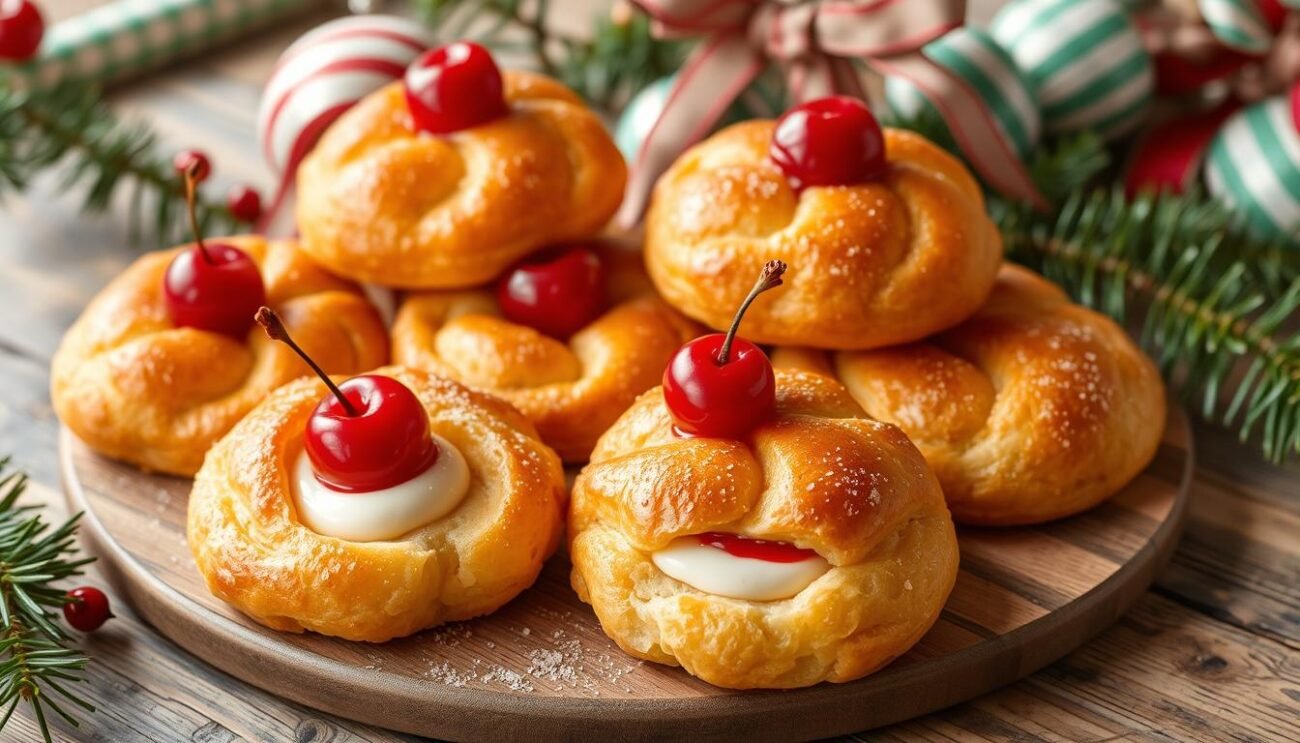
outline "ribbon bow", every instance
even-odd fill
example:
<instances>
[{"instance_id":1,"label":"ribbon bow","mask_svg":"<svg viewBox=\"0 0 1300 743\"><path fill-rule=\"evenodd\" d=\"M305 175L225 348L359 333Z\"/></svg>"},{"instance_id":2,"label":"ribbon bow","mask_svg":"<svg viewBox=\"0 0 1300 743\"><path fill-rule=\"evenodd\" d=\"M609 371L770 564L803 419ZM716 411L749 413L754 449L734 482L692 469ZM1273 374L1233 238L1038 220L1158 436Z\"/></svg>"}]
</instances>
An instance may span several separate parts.
<instances>
[{"instance_id":1,"label":"ribbon bow","mask_svg":"<svg viewBox=\"0 0 1300 743\"><path fill-rule=\"evenodd\" d=\"M921 47L963 24L966 0L632 0L654 20L656 34L663 37L706 36L685 62L659 117L637 152L619 222L629 227L641 217L653 183L682 150L703 138L746 87L773 61L784 69L793 100L800 102L835 93L866 97L853 64L860 59L879 72L904 77L919 87L940 112L967 157L987 181L1004 193L1042 205L1042 198L982 99L967 83L924 56Z\"/></svg>"}]
</instances>

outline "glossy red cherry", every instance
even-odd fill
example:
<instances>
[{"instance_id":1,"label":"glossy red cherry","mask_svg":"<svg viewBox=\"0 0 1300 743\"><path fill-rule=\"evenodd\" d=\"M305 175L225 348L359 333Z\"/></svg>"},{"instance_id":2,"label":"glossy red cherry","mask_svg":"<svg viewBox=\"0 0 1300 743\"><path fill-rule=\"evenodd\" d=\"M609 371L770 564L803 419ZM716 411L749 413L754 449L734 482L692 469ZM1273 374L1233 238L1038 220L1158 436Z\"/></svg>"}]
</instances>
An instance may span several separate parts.
<instances>
[{"instance_id":1,"label":"glossy red cherry","mask_svg":"<svg viewBox=\"0 0 1300 743\"><path fill-rule=\"evenodd\" d=\"M0 0L0 59L18 62L27 60L34 56L38 50L44 34L44 20L37 6L29 0Z\"/></svg>"},{"instance_id":2,"label":"glossy red cherry","mask_svg":"<svg viewBox=\"0 0 1300 743\"><path fill-rule=\"evenodd\" d=\"M497 288L497 299L503 314L511 322L528 326L553 337L564 339L591 322L605 306L605 275L599 255L587 247L573 247L549 252L524 260L500 279Z\"/></svg>"},{"instance_id":3,"label":"glossy red cherry","mask_svg":"<svg viewBox=\"0 0 1300 743\"><path fill-rule=\"evenodd\" d=\"M791 563L813 558L818 556L817 551L801 548L787 542L763 540L725 532L710 532L695 535L701 544L719 549L738 557L781 563Z\"/></svg>"},{"instance_id":4,"label":"glossy red cherry","mask_svg":"<svg viewBox=\"0 0 1300 743\"><path fill-rule=\"evenodd\" d=\"M431 436L427 411L413 392L397 380L381 375L362 375L353 377L338 385L294 342L278 317L267 307L257 311L257 322L265 328L269 336L290 346L324 382L332 394L322 398L307 422L304 445L317 479L326 486L337 491L362 493L391 487L410 480L436 462L440 451Z\"/></svg>"},{"instance_id":5,"label":"glossy red cherry","mask_svg":"<svg viewBox=\"0 0 1300 743\"><path fill-rule=\"evenodd\" d=\"M851 185L877 179L883 175L887 167L883 132L867 105L859 99L846 96L832 96L806 102L787 111L777 122L770 145L769 156L782 171L795 191L815 186Z\"/></svg>"},{"instance_id":6,"label":"glossy red cherry","mask_svg":"<svg viewBox=\"0 0 1300 743\"><path fill-rule=\"evenodd\" d=\"M491 54L483 47L472 42L459 41L424 53L407 68L404 79L406 99L416 128L436 134L444 134L475 127L506 115L510 109L505 100L502 76Z\"/></svg>"},{"instance_id":7,"label":"glossy red cherry","mask_svg":"<svg viewBox=\"0 0 1300 743\"><path fill-rule=\"evenodd\" d=\"M173 167L176 173L184 179L188 174L192 174L196 183L200 183L206 180L211 173L211 164L206 155L196 150L182 150L173 157Z\"/></svg>"},{"instance_id":8,"label":"glossy red cherry","mask_svg":"<svg viewBox=\"0 0 1300 743\"><path fill-rule=\"evenodd\" d=\"M93 587L79 587L68 592L67 596L70 600L62 606L64 618L71 627L83 632L91 632L96 630L112 617L108 597L100 590Z\"/></svg>"},{"instance_id":9,"label":"glossy red cherry","mask_svg":"<svg viewBox=\"0 0 1300 743\"><path fill-rule=\"evenodd\" d=\"M185 174L190 222L196 241L193 247L183 250L172 260L163 278L163 297L170 317L175 327L189 327L228 335L239 338L245 335L253 323L253 315L265 301L265 291L259 267L245 252L232 245L221 243L205 244L198 224L194 206L198 164L191 162L191 169Z\"/></svg>"},{"instance_id":10,"label":"glossy red cherry","mask_svg":"<svg viewBox=\"0 0 1300 743\"><path fill-rule=\"evenodd\" d=\"M256 222L262 215L262 206L260 193L255 189L247 185L240 184L233 187L227 195L227 208L236 219L242 222L249 223Z\"/></svg>"},{"instance_id":11,"label":"glossy red cherry","mask_svg":"<svg viewBox=\"0 0 1300 743\"><path fill-rule=\"evenodd\" d=\"M771 363L762 350L752 343L736 336L743 315L755 298L762 292L780 285L786 266L782 261L770 261L765 265L759 280L739 309L728 333L701 336L683 345L673 356L664 372L663 389L666 404L680 435L725 438L742 438L773 413L775 405L775 378Z\"/></svg>"}]
</instances>

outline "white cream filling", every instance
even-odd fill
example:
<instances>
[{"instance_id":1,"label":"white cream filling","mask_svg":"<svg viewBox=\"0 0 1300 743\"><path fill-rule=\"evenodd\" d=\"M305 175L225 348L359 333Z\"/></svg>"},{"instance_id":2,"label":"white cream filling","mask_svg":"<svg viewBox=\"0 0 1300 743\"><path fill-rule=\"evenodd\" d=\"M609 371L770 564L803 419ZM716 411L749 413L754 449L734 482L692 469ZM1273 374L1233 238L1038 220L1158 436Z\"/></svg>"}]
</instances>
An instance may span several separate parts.
<instances>
[{"instance_id":1,"label":"white cream filling","mask_svg":"<svg viewBox=\"0 0 1300 743\"><path fill-rule=\"evenodd\" d=\"M316 477L309 457L304 450L298 458L292 477L293 493L299 517L303 524L320 534L358 542L391 540L426 525L451 512L467 494L470 479L468 467L463 455L449 442L434 434L433 439L440 451L436 462L422 473L400 484L380 490L348 493L334 490L321 483Z\"/></svg>"},{"instance_id":2,"label":"white cream filling","mask_svg":"<svg viewBox=\"0 0 1300 743\"><path fill-rule=\"evenodd\" d=\"M715 547L703 544L694 536L676 538L666 547L651 554L652 561L664 573L703 592L734 598L755 601L771 601L789 598L797 594L829 569L829 563L819 555L795 562L783 563L736 556Z\"/></svg>"}]
</instances>

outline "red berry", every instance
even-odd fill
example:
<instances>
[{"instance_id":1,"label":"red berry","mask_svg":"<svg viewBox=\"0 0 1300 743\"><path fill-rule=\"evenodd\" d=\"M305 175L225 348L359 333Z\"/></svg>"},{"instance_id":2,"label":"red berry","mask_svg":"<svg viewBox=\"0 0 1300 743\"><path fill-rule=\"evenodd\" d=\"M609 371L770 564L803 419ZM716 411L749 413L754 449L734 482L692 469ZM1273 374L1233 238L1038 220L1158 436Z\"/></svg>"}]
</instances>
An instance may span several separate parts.
<instances>
[{"instance_id":1,"label":"red berry","mask_svg":"<svg viewBox=\"0 0 1300 743\"><path fill-rule=\"evenodd\" d=\"M170 264L164 277L164 300L175 327L189 327L242 338L253 324L254 313L265 301L265 290L258 266L245 252L229 244L213 243L186 249L177 255Z\"/></svg>"},{"instance_id":2,"label":"red berry","mask_svg":"<svg viewBox=\"0 0 1300 743\"><path fill-rule=\"evenodd\" d=\"M173 167L176 173L182 177L192 171L196 183L206 180L212 172L210 162L206 155L196 150L182 150L173 157Z\"/></svg>"},{"instance_id":3,"label":"red berry","mask_svg":"<svg viewBox=\"0 0 1300 743\"><path fill-rule=\"evenodd\" d=\"M338 388L353 410L347 410L339 396L331 395L322 399L308 421L305 447L318 480L332 489L347 492L365 492L391 487L407 481L424 471L438 459L439 451L430 434L427 411L412 391L395 379L378 375L362 375L344 381Z\"/></svg>"},{"instance_id":4,"label":"red berry","mask_svg":"<svg viewBox=\"0 0 1300 743\"><path fill-rule=\"evenodd\" d=\"M65 619L70 626L82 632L92 632L102 626L112 615L107 596L99 589L92 587L79 587L68 592L67 596L72 600L64 604L62 608Z\"/></svg>"},{"instance_id":5,"label":"red berry","mask_svg":"<svg viewBox=\"0 0 1300 743\"><path fill-rule=\"evenodd\" d=\"M405 93L415 128L436 134L444 134L471 128L504 116L510 111L505 99L502 76L490 53L483 47L472 42L459 41L424 53L409 66L405 75Z\"/></svg>"},{"instance_id":6,"label":"red berry","mask_svg":"<svg viewBox=\"0 0 1300 743\"><path fill-rule=\"evenodd\" d=\"M0 59L18 62L25 61L34 56L38 50L44 33L44 20L37 6L29 0L0 0Z\"/></svg>"},{"instance_id":7,"label":"red berry","mask_svg":"<svg viewBox=\"0 0 1300 743\"><path fill-rule=\"evenodd\" d=\"M756 345L735 335L746 310L758 294L779 285L786 266L781 261L771 261L765 266L758 282L739 308L728 333L706 335L684 344L670 360L663 377L663 395L677 431L680 435L725 438L742 438L771 415L775 408L775 375L769 359Z\"/></svg>"},{"instance_id":8,"label":"red berry","mask_svg":"<svg viewBox=\"0 0 1300 743\"><path fill-rule=\"evenodd\" d=\"M242 222L249 223L255 222L261 217L262 211L261 196L257 190L247 185L240 184L233 187L227 195L227 208L235 218Z\"/></svg>"},{"instance_id":9,"label":"red berry","mask_svg":"<svg viewBox=\"0 0 1300 743\"><path fill-rule=\"evenodd\" d=\"M605 282L603 266L597 254L584 246L548 252L525 260L500 279L497 288L497 299L504 316L512 322L528 326L553 337L564 339L591 322L603 309L605 302Z\"/></svg>"},{"instance_id":10,"label":"red berry","mask_svg":"<svg viewBox=\"0 0 1300 743\"><path fill-rule=\"evenodd\" d=\"M882 130L867 105L859 99L846 96L832 96L807 102L789 110L778 120L770 146L769 156L783 172L793 188L800 191L809 187L857 184L879 178L886 170L885 148Z\"/></svg>"}]
</instances>

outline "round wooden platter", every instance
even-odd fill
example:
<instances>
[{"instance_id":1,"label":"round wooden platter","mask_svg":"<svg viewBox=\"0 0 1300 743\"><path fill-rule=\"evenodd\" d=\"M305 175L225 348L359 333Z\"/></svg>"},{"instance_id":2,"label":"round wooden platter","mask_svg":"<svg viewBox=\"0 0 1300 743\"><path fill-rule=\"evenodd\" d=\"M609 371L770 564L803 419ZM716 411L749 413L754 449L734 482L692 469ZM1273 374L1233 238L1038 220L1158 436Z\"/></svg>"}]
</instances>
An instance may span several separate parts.
<instances>
[{"instance_id":1,"label":"round wooden platter","mask_svg":"<svg viewBox=\"0 0 1300 743\"><path fill-rule=\"evenodd\" d=\"M565 557L553 558L536 585L494 615L380 645L274 632L256 625L209 594L192 562L184 534L188 480L147 475L94 454L65 430L60 443L65 491L73 509L86 511L82 530L116 588L159 631L201 659L258 687L327 712L400 731L456 740L562 739L567 740L735 739L805 739L853 732L914 717L977 696L1028 674L1067 653L1110 624L1144 592L1173 551L1183 518L1192 468L1192 444L1186 417L1174 406L1159 453L1145 472L1111 500L1083 515L1039 527L1010 529L961 529L962 572L940 620L915 648L876 674L849 684L823 684L802 690L735 692L714 688L677 669L639 662L621 652L602 632L591 611L571 592Z\"/></svg>"}]
</instances>

